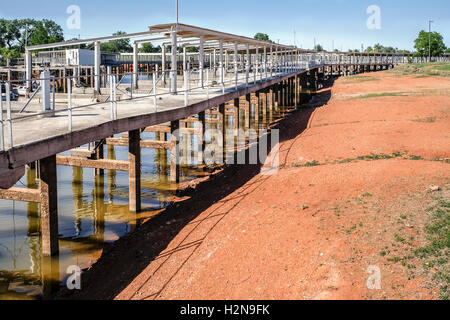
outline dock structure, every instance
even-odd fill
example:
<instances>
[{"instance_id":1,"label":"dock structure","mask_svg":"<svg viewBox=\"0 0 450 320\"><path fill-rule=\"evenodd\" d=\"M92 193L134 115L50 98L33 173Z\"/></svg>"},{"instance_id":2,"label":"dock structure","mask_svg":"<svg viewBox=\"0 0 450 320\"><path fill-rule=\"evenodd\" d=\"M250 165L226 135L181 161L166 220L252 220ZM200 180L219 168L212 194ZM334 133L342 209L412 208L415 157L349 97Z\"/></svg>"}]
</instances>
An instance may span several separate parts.
<instances>
[{"instance_id":1,"label":"dock structure","mask_svg":"<svg viewBox=\"0 0 450 320\"><path fill-rule=\"evenodd\" d=\"M142 161L141 148L170 150L170 182L177 183L180 178L180 143L183 134L197 135L198 161L204 162L206 126L214 126L220 130L223 143L221 157L223 164L239 150L239 144L228 135L255 127L259 133L261 119L269 118L277 110L295 109L307 102L320 88L322 80L326 78L389 69L406 60L403 55L319 54L288 46L183 24L164 24L150 27L147 32L26 47L26 81L29 92L33 91L33 82L38 81L43 85L47 81L64 83L66 87L65 103L40 112L29 114L11 113L11 101L1 102L1 111L7 110L7 118L0 118L0 198L41 203L42 254L49 257L58 253L57 165L93 168L95 175L103 175L104 170L116 170L129 172L129 207L132 212L141 212L141 165ZM74 83L79 74L48 78L33 78L32 51L68 47L87 43L95 43L95 64L92 73L97 102L76 105L73 97ZM101 68L99 50L101 42L122 38L135 39L132 65L126 87L121 86L119 75L110 68ZM138 47L141 43L162 43L162 65L151 71L151 76L141 81ZM24 166L38 162L39 189L22 189L13 187L23 174ZM104 159L103 145L128 147L128 161ZM189 63L185 48L197 47L196 63ZM155 132L156 139L152 141L140 139L143 132ZM11 89L13 81L6 84L6 91ZM178 63L180 54L183 58L181 68ZM70 156L60 154L70 150ZM87 149L81 147L86 145L93 146ZM184 48L181 54L177 48ZM169 45L171 49L167 59ZM40 93L49 95L49 91Z\"/></svg>"}]
</instances>

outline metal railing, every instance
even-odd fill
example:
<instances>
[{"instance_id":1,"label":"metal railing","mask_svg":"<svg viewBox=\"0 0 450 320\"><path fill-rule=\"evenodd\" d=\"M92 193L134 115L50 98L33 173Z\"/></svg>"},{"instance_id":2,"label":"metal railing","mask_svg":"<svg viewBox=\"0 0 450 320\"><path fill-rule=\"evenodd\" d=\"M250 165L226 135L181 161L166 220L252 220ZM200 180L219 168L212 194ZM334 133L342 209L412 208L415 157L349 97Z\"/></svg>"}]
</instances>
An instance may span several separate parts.
<instances>
[{"instance_id":1,"label":"metal railing","mask_svg":"<svg viewBox=\"0 0 450 320\"><path fill-rule=\"evenodd\" d=\"M151 82L151 89L142 94L135 90L137 84L134 80L147 73L134 73L112 74L110 69L106 75L107 83L100 89L110 91L104 102L96 102L75 106L73 102L73 92L72 87L73 79L84 78L79 75L60 78L56 77L33 79L31 80L39 81L42 86L42 81L57 81L61 80L67 82L67 108L56 109L55 89L53 85L53 105L52 112L56 114L67 113L67 130L72 133L74 112L80 109L108 105L110 109L110 121L118 120L118 101L119 94L126 94L126 101L135 101L147 99L153 100L153 112L158 113L158 98L175 94L184 95L184 107L188 106L192 97L204 94L209 101L213 89L216 94L224 94L226 90L236 91L242 87L247 87L268 81L310 68L321 66L325 64L333 64L344 63L341 61L332 61L324 55L316 54L298 58L298 60L289 59L289 57L281 57L275 60L248 62L235 63L227 68L223 65L217 66L213 64L208 68L198 69L189 69L182 70L182 81L176 81L177 88L172 88L172 78L174 74L174 70L158 70L153 72L151 79L146 80ZM20 114L13 118L9 96L12 85L21 81L7 81L6 86L6 120L3 119L3 100L0 105L0 136L1 140L0 151L4 151L14 147L13 132L13 124L46 114L42 112L31 114ZM119 86L128 85L123 83L124 79L131 79L129 88L129 92L124 92ZM105 75L101 74L93 76L100 84ZM35 96L35 93L21 110L24 110ZM8 137L7 142L4 136L5 127L7 129ZM371 60L367 63L381 63L376 60ZM366 63L364 59L357 63ZM167 87L166 79L169 79Z\"/></svg>"}]
</instances>

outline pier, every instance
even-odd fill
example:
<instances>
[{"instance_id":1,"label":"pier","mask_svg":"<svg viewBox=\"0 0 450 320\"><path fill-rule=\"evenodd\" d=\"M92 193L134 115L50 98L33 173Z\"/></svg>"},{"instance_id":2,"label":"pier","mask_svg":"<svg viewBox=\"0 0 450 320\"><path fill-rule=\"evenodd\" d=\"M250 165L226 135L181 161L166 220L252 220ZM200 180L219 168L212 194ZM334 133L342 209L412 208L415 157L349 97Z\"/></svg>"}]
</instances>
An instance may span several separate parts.
<instances>
[{"instance_id":1,"label":"pier","mask_svg":"<svg viewBox=\"0 0 450 320\"><path fill-rule=\"evenodd\" d=\"M203 165L204 138L208 123L221 130L223 145L222 164L243 149L233 137L233 145L229 145L229 137L251 128L251 118L259 132L258 120L281 108L297 108L308 101L321 87L322 81L328 78L390 69L407 61L407 57L399 54L317 53L297 48L182 24L168 24L149 27L148 32L27 47L25 70L28 96L33 100L33 83L38 81L41 88L43 110L31 113L12 113L12 103L9 98L1 103L0 136L0 198L27 202L40 203L42 254L46 256L58 255L58 213L57 166L92 168L94 175L102 176L105 170L127 171L129 178L129 207L132 212L141 212L141 183L142 147L170 151L170 182L179 182L180 170L179 145L183 134L196 135L198 139L198 161ZM54 74L45 71L36 79L32 61L32 51L67 47L95 42L95 66L80 73L70 69ZM138 39L134 42L133 63L114 68L101 66L100 42L122 38ZM139 63L138 44L159 41L163 43L162 63ZM25 166L37 166L38 190L13 187L25 173ZM105 159L103 149L104 145L128 147L128 160ZM83 96L73 84L82 83L93 87L94 102L77 103L76 96ZM141 140L142 132L155 132L160 139ZM188 59L186 47L199 47L199 52ZM7 98L15 81L6 81ZM52 94L50 88L57 88L57 82L61 92ZM184 45L183 53L178 52L178 45ZM126 84L120 82L125 78L131 80ZM231 123L229 116L235 118ZM71 152L63 156L62 152Z\"/></svg>"}]
</instances>

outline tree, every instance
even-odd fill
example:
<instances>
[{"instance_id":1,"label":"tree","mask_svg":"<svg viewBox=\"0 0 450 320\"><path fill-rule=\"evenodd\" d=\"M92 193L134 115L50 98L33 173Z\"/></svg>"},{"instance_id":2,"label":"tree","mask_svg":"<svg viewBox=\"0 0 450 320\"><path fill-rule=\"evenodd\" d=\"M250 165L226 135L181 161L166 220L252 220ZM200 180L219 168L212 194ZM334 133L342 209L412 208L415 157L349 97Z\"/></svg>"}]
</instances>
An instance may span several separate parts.
<instances>
[{"instance_id":1,"label":"tree","mask_svg":"<svg viewBox=\"0 0 450 320\"><path fill-rule=\"evenodd\" d=\"M131 46L130 41L129 39L119 39L117 40L112 40L101 44L101 51L108 52L118 53L119 52L131 52L133 51L133 47ZM113 36L117 36L124 35L127 33L119 30L118 32L114 33Z\"/></svg>"},{"instance_id":2,"label":"tree","mask_svg":"<svg viewBox=\"0 0 450 320\"><path fill-rule=\"evenodd\" d=\"M63 31L61 27L53 21L45 19L41 21L32 19L19 19L12 20L0 19L0 47L18 51L20 53L24 53L26 45L37 45L64 41Z\"/></svg>"},{"instance_id":3,"label":"tree","mask_svg":"<svg viewBox=\"0 0 450 320\"><path fill-rule=\"evenodd\" d=\"M59 42L64 41L63 30L61 26L50 20L45 19L41 21L34 21L33 25L31 26L31 30L28 31L29 34L28 45L31 46Z\"/></svg>"},{"instance_id":4,"label":"tree","mask_svg":"<svg viewBox=\"0 0 450 320\"><path fill-rule=\"evenodd\" d=\"M20 28L19 20L12 20L0 19L0 46L3 47L7 46L10 51L13 47L15 43L20 37Z\"/></svg>"},{"instance_id":5,"label":"tree","mask_svg":"<svg viewBox=\"0 0 450 320\"><path fill-rule=\"evenodd\" d=\"M154 47L152 43L144 43L141 47L139 51L143 53L156 53L161 52L161 48L159 45L158 47Z\"/></svg>"},{"instance_id":6,"label":"tree","mask_svg":"<svg viewBox=\"0 0 450 320\"><path fill-rule=\"evenodd\" d=\"M448 49L445 51L445 53L450 54L450 48L446 48Z\"/></svg>"},{"instance_id":7,"label":"tree","mask_svg":"<svg viewBox=\"0 0 450 320\"><path fill-rule=\"evenodd\" d=\"M194 47L190 46L192 47L187 47L186 52L191 53L197 53L201 50L200 49L199 47Z\"/></svg>"},{"instance_id":8,"label":"tree","mask_svg":"<svg viewBox=\"0 0 450 320\"><path fill-rule=\"evenodd\" d=\"M443 41L443 38L441 34L437 32L432 32L431 33L421 30L418 37L415 41L415 49L417 50L416 55L419 56L428 56L430 49L430 35L431 37L431 56L439 56L443 54L447 48L446 47Z\"/></svg>"},{"instance_id":9,"label":"tree","mask_svg":"<svg viewBox=\"0 0 450 320\"><path fill-rule=\"evenodd\" d=\"M254 39L262 41L273 42L267 34L261 33L257 33L254 37Z\"/></svg>"},{"instance_id":10,"label":"tree","mask_svg":"<svg viewBox=\"0 0 450 320\"><path fill-rule=\"evenodd\" d=\"M318 44L314 47L314 50L320 52L324 51L324 49L322 45Z\"/></svg>"},{"instance_id":11,"label":"tree","mask_svg":"<svg viewBox=\"0 0 450 320\"><path fill-rule=\"evenodd\" d=\"M21 55L21 54L17 47L15 48L10 49L4 48L0 48L0 56L3 57L4 60L11 59L19 58Z\"/></svg>"}]
</instances>

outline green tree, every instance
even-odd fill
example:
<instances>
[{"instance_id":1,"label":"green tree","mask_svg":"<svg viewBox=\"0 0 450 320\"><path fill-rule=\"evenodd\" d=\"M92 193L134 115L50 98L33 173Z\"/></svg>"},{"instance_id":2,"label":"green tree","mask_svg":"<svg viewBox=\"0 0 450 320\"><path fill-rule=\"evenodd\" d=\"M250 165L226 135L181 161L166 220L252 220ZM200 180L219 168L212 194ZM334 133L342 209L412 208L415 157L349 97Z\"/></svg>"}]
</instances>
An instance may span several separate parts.
<instances>
[{"instance_id":1,"label":"green tree","mask_svg":"<svg viewBox=\"0 0 450 320\"><path fill-rule=\"evenodd\" d=\"M154 47L152 43L143 43L139 51L143 53L156 53L161 52L161 48L160 46Z\"/></svg>"},{"instance_id":2,"label":"green tree","mask_svg":"<svg viewBox=\"0 0 450 320\"><path fill-rule=\"evenodd\" d=\"M314 50L320 52L324 51L324 49L322 45L318 44L314 47Z\"/></svg>"},{"instance_id":3,"label":"green tree","mask_svg":"<svg viewBox=\"0 0 450 320\"><path fill-rule=\"evenodd\" d=\"M131 46L130 41L129 39L119 39L117 40L112 40L101 44L101 51L118 53L116 52L131 52L133 51L133 47ZM116 36L120 35L124 35L127 33L122 31L117 32L112 35Z\"/></svg>"},{"instance_id":4,"label":"green tree","mask_svg":"<svg viewBox=\"0 0 450 320\"><path fill-rule=\"evenodd\" d=\"M272 39L271 41L269 35L262 33L257 33L254 37L254 39L262 41L273 42Z\"/></svg>"},{"instance_id":5,"label":"green tree","mask_svg":"<svg viewBox=\"0 0 450 320\"><path fill-rule=\"evenodd\" d=\"M450 48L447 48L445 52L445 53L450 54Z\"/></svg>"},{"instance_id":6,"label":"green tree","mask_svg":"<svg viewBox=\"0 0 450 320\"><path fill-rule=\"evenodd\" d=\"M187 47L186 51L189 53L195 53L199 52L200 48L198 47L194 47L190 46L192 47Z\"/></svg>"},{"instance_id":7,"label":"green tree","mask_svg":"<svg viewBox=\"0 0 450 320\"><path fill-rule=\"evenodd\" d=\"M431 33L421 30L418 37L415 41L416 56L428 56L430 49L430 35L431 37L431 56L437 56L442 55L445 51L447 49L443 41L443 37L440 33L436 32L432 32Z\"/></svg>"},{"instance_id":8,"label":"green tree","mask_svg":"<svg viewBox=\"0 0 450 320\"><path fill-rule=\"evenodd\" d=\"M10 59L19 58L21 57L21 54L17 47L11 49L3 48L0 47L0 55L6 62L6 59Z\"/></svg>"},{"instance_id":9,"label":"green tree","mask_svg":"<svg viewBox=\"0 0 450 320\"><path fill-rule=\"evenodd\" d=\"M41 21L36 21L32 24L31 28L28 32L29 35L28 44L30 46L59 42L64 41L63 31L62 27L53 21L45 19Z\"/></svg>"},{"instance_id":10,"label":"green tree","mask_svg":"<svg viewBox=\"0 0 450 320\"><path fill-rule=\"evenodd\" d=\"M9 50L17 49L18 52L24 52L26 45L37 45L64 41L63 31L61 27L53 21L45 19L41 21L30 19L18 19L12 20L0 19L0 47L6 48Z\"/></svg>"},{"instance_id":11,"label":"green tree","mask_svg":"<svg viewBox=\"0 0 450 320\"><path fill-rule=\"evenodd\" d=\"M21 34L20 31L20 25L19 20L12 20L0 19L0 47L5 47L6 45L8 49L11 50L16 43L18 39L19 39Z\"/></svg>"}]
</instances>

